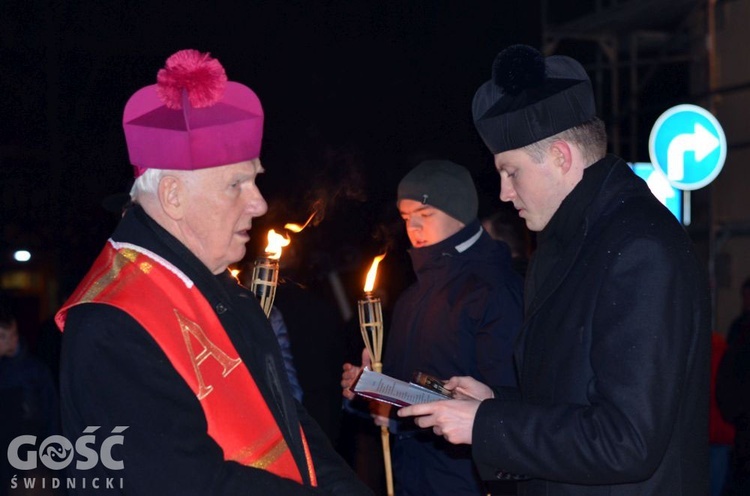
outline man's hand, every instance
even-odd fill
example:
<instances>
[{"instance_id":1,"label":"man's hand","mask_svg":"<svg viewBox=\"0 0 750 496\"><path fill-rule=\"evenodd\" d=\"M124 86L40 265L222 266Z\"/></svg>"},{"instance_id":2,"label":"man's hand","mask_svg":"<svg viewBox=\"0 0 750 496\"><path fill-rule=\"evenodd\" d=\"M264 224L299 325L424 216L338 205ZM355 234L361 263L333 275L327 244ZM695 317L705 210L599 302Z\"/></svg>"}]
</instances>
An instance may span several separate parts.
<instances>
[{"instance_id":1,"label":"man's hand","mask_svg":"<svg viewBox=\"0 0 750 496\"><path fill-rule=\"evenodd\" d=\"M455 376L445 383L443 387L454 392L453 399L471 399L480 401L494 398L494 393L490 387L471 377L467 376Z\"/></svg>"},{"instance_id":2,"label":"man's hand","mask_svg":"<svg viewBox=\"0 0 750 496\"><path fill-rule=\"evenodd\" d=\"M356 366L346 362L343 366L342 379L341 378L342 395L346 398L350 400L354 399L355 395L354 393L350 391L350 388L360 373L363 367L370 367L371 363L371 359L366 347L362 350L361 367Z\"/></svg>"},{"instance_id":3,"label":"man's hand","mask_svg":"<svg viewBox=\"0 0 750 496\"><path fill-rule=\"evenodd\" d=\"M434 433L443 437L448 441L454 444L472 444L472 431L474 420L481 401L474 400L446 400L414 405L402 408L396 413L400 417L415 416L415 422L419 427L426 428L431 427Z\"/></svg>"}]
</instances>

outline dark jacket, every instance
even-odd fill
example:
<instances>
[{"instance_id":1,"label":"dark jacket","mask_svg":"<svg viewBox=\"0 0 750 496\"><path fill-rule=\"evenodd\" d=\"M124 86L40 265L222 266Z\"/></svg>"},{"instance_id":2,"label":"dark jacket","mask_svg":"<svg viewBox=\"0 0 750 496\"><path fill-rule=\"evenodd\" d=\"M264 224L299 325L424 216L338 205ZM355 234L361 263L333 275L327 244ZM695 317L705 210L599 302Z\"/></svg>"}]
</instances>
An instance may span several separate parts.
<instances>
[{"instance_id":1,"label":"dark jacket","mask_svg":"<svg viewBox=\"0 0 750 496\"><path fill-rule=\"evenodd\" d=\"M520 495L702 496L708 493L708 405L710 344L709 293L705 275L691 242L681 226L620 159L609 156L586 169L583 179L565 200L538 239L538 247L527 277L527 311L516 354L522 400L491 400L481 403L473 428L473 455L485 478L500 477L502 471L530 476L532 480L519 484Z\"/></svg>"},{"instance_id":2,"label":"dark jacket","mask_svg":"<svg viewBox=\"0 0 750 496\"><path fill-rule=\"evenodd\" d=\"M421 371L442 379L469 375L496 387L517 385L513 363L513 345L522 322L522 280L513 269L507 245L491 239L476 220L444 241L431 246L409 250L417 280L399 298L394 309L384 361L384 373L409 382L414 371ZM401 494L449 494L453 495L480 494L479 478L471 461L469 446L453 446L431 432L404 432L404 427L413 429L413 420L402 422L402 428L394 443L394 467L397 491Z\"/></svg>"},{"instance_id":3,"label":"dark jacket","mask_svg":"<svg viewBox=\"0 0 750 496\"><path fill-rule=\"evenodd\" d=\"M52 373L46 365L30 353L25 343L20 341L14 356L0 357L0 418L0 432L4 434L14 433L11 437L23 434L32 434L43 438L59 433L58 416L58 397Z\"/></svg>"},{"instance_id":4,"label":"dark jacket","mask_svg":"<svg viewBox=\"0 0 750 496\"><path fill-rule=\"evenodd\" d=\"M516 386L516 379L513 364L513 345L522 323L522 280L512 269L509 251L506 244L493 240L475 221L447 239L434 245L409 251L417 280L399 298L394 308L384 361L384 373L403 380L411 380L413 371L421 371L443 379L458 375L470 375L492 386ZM461 251L456 247L478 235L475 242Z\"/></svg>"},{"instance_id":5,"label":"dark jacket","mask_svg":"<svg viewBox=\"0 0 750 496\"><path fill-rule=\"evenodd\" d=\"M69 311L64 333L61 378L63 428L67 438L76 439L87 426L101 426L99 442L116 426L128 426L120 455L124 465L123 471L107 471L101 463L89 470L76 471L73 463L69 475L81 479L100 478L115 478L114 484L117 489L123 477L124 493L141 495L302 494L371 494L335 452L320 429L292 397L277 340L256 299L227 273L215 276L179 242L165 231L136 206L127 213L112 236L113 240L138 245L165 259L186 274L216 310L217 316L265 399L303 475L307 479L305 456L298 426L302 425L311 450L320 488L300 484L265 471L224 460L222 450L207 433L205 416L197 398L147 331L123 311L102 304L82 304ZM80 484L71 494L82 494ZM103 492L89 489L93 495Z\"/></svg>"}]
</instances>

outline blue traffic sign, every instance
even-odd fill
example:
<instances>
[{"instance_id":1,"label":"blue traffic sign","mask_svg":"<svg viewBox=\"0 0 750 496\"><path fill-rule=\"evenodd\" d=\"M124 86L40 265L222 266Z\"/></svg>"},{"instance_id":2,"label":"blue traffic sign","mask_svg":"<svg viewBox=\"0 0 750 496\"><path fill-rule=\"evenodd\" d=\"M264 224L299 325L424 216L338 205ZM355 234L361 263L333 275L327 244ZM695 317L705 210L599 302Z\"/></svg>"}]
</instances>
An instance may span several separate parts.
<instances>
[{"instance_id":1,"label":"blue traffic sign","mask_svg":"<svg viewBox=\"0 0 750 496\"><path fill-rule=\"evenodd\" d=\"M706 186L718 176L725 162L727 147L725 133L717 120L709 111L694 105L684 104L670 108L657 119L652 129L649 140L649 152L652 163L663 172L672 186L682 190L695 190Z\"/></svg>"},{"instance_id":2,"label":"blue traffic sign","mask_svg":"<svg viewBox=\"0 0 750 496\"><path fill-rule=\"evenodd\" d=\"M653 195L674 214L678 221L683 222L683 204L682 191L672 186L669 182L664 174L659 170L655 169L652 163L637 162L629 164L633 171L646 182Z\"/></svg>"}]
</instances>

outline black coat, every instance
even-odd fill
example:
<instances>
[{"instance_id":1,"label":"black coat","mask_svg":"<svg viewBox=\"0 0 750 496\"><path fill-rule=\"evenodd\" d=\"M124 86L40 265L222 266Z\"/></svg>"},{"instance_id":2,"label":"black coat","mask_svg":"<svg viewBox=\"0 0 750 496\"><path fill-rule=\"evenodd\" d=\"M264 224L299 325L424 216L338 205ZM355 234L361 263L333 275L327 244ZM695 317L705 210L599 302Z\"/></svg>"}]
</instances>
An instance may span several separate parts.
<instances>
[{"instance_id":1,"label":"black coat","mask_svg":"<svg viewBox=\"0 0 750 496\"><path fill-rule=\"evenodd\" d=\"M703 496L708 493L708 403L710 343L709 294L704 272L682 227L620 159L610 156L586 169L583 179L561 206L549 224L568 225L550 251L540 243L530 271L541 268L547 277L527 276L527 311L516 354L522 400L498 399L481 403L473 428L473 455L485 478L499 477L501 471L530 476L532 480L519 484L519 494L553 496L572 495Z\"/></svg>"},{"instance_id":2,"label":"black coat","mask_svg":"<svg viewBox=\"0 0 750 496\"><path fill-rule=\"evenodd\" d=\"M61 373L63 431L69 439L76 439L86 426L100 426L101 438L106 437L114 426L128 426L119 458L125 463L123 471L107 471L101 463L91 470L76 471L73 463L69 476L89 479L100 477L102 488L106 477L113 478L116 489L123 477L123 493L141 495L234 495L371 494L333 449L324 434L291 394L278 344L269 323L254 296L226 273L215 276L181 244L148 217L140 207L134 207L125 216L112 237L116 241L134 243L162 257L185 273L217 311L217 316L265 399L305 479L308 475L298 425L302 426L308 441L318 476L319 487L304 486L266 471L224 460L221 448L208 434L205 416L197 398L147 331L122 310L99 304L84 304L71 308L64 331ZM76 494L85 494L78 483ZM90 488L87 493L99 494Z\"/></svg>"}]
</instances>

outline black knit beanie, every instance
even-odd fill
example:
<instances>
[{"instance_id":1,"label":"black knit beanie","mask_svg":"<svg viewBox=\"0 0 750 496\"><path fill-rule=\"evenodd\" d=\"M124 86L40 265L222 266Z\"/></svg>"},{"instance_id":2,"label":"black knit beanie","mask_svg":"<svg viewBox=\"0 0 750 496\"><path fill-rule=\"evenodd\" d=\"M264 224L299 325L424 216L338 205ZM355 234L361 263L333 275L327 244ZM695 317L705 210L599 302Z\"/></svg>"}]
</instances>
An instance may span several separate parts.
<instances>
[{"instance_id":1,"label":"black knit beanie","mask_svg":"<svg viewBox=\"0 0 750 496\"><path fill-rule=\"evenodd\" d=\"M422 162L405 175L399 184L397 192L397 202L403 199L411 199L436 208L465 224L469 224L476 218L478 210L478 199L476 189L471 175L466 168L447 160L428 160Z\"/></svg>"}]
</instances>

